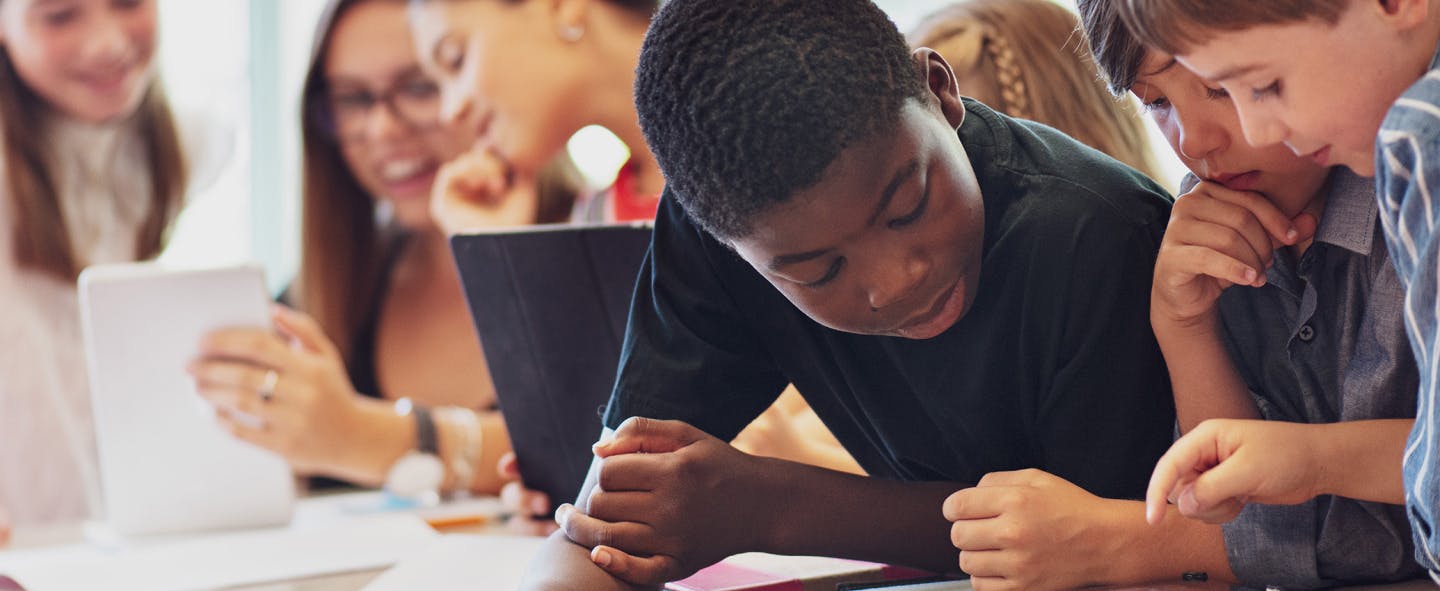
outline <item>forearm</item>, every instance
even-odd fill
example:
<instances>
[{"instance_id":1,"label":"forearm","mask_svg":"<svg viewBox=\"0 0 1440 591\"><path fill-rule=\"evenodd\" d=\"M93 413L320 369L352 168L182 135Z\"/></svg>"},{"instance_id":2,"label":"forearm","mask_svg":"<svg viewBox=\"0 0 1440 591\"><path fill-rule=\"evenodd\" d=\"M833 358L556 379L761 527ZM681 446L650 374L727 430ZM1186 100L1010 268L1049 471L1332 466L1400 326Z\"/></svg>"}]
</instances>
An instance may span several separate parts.
<instances>
[{"instance_id":1,"label":"forearm","mask_svg":"<svg viewBox=\"0 0 1440 591\"><path fill-rule=\"evenodd\" d=\"M1362 500L1401 505L1405 502L1401 467L1406 441L1414 423L1411 418L1344 422L1314 426L1309 429L1317 476L1315 485L1317 494L1327 494Z\"/></svg>"},{"instance_id":2,"label":"forearm","mask_svg":"<svg viewBox=\"0 0 1440 591\"><path fill-rule=\"evenodd\" d=\"M1145 521L1143 503L1137 501L1107 500L1108 506L1101 520L1114 529L1108 537L1112 546L1102 553L1109 558L1104 561L1111 577L1098 577L1097 583L1108 585L1128 585L1158 582L1179 581L1186 572L1205 572L1211 581L1232 583L1236 578L1229 564L1221 527L1182 517L1173 506L1168 509L1163 521L1152 526Z\"/></svg>"},{"instance_id":3,"label":"forearm","mask_svg":"<svg viewBox=\"0 0 1440 591\"><path fill-rule=\"evenodd\" d=\"M557 531L543 543L541 549L532 562L519 591L570 591L581 589L588 591L638 591L659 588L637 586L626 583L610 575L593 563L587 549L570 541L562 531Z\"/></svg>"},{"instance_id":4,"label":"forearm","mask_svg":"<svg viewBox=\"0 0 1440 591\"><path fill-rule=\"evenodd\" d=\"M1220 337L1218 315L1213 314L1208 318L1191 322L1180 322L1154 313L1152 324L1170 374L1174 394L1177 420L1181 433L1186 433L1205 420L1215 418L1260 419L1260 414Z\"/></svg>"},{"instance_id":5,"label":"forearm","mask_svg":"<svg viewBox=\"0 0 1440 591\"><path fill-rule=\"evenodd\" d=\"M773 500L770 515L763 516L772 524L759 550L780 554L830 556L910 566L938 572L955 572L958 568L956 549L949 542L949 522L943 517L942 506L945 497L965 485L933 482L922 483L904 482L858 476L780 460L765 459L763 486L771 489L758 492Z\"/></svg>"}]
</instances>

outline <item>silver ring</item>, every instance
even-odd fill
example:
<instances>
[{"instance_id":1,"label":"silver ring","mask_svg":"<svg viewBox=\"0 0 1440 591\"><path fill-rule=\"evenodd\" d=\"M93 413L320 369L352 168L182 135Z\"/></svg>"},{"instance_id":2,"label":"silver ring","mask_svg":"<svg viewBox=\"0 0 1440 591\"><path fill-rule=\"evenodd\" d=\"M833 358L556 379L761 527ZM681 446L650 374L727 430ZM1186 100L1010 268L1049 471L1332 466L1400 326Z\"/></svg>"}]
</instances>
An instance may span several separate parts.
<instances>
[{"instance_id":1,"label":"silver ring","mask_svg":"<svg viewBox=\"0 0 1440 591\"><path fill-rule=\"evenodd\" d=\"M271 402L275 396L275 391L279 378L278 372L273 369L269 369L265 375L262 383L257 392L262 402Z\"/></svg>"}]
</instances>

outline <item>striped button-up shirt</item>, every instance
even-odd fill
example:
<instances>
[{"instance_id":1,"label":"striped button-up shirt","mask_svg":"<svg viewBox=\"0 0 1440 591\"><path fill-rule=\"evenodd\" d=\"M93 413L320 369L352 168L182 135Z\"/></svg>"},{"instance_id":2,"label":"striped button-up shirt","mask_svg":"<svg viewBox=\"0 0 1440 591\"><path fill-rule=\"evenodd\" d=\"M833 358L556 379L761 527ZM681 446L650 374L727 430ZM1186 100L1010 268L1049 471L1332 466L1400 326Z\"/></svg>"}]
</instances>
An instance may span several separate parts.
<instances>
[{"instance_id":1,"label":"striped button-up shirt","mask_svg":"<svg viewBox=\"0 0 1440 591\"><path fill-rule=\"evenodd\" d=\"M1436 225L1440 218L1440 205L1430 187L1440 181L1440 52L1427 73L1398 99L1384 120L1377 141L1377 193L1387 243L1406 293L1404 320L1419 367L1420 383L1417 420L1404 452L1404 477L1408 512L1415 540L1417 559L1433 573L1440 570L1440 531L1436 530L1440 498L1440 407L1440 318L1440 240L1436 240Z\"/></svg>"}]
</instances>

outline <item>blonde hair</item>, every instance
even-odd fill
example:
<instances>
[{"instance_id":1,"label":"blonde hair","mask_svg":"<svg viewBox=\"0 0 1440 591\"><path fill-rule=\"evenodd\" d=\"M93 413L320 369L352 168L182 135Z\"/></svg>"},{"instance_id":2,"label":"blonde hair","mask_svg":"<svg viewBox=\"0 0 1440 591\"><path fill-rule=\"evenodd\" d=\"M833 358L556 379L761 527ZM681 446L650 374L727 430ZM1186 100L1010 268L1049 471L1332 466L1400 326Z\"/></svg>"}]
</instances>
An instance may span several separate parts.
<instances>
[{"instance_id":1,"label":"blonde hair","mask_svg":"<svg viewBox=\"0 0 1440 591\"><path fill-rule=\"evenodd\" d=\"M13 204L14 257L17 266L42 272L66 281L73 281L87 264L74 250L62 207L47 141L46 113L51 107L25 84L14 67L7 50L0 46L0 158L3 162L5 192ZM175 122L158 78L152 80L136 112L130 115L141 134L152 190L149 210L139 229L135 252L136 259L147 259L158 255L164 246L168 231L182 204L188 175Z\"/></svg>"},{"instance_id":2,"label":"blonde hair","mask_svg":"<svg viewBox=\"0 0 1440 591\"><path fill-rule=\"evenodd\" d=\"M911 46L933 48L950 63L967 92L1005 114L1044 123L1158 180L1164 177L1154 156L1143 121L1130 104L1109 93L1097 72L1084 37L1076 33L1079 23L1074 14L1050 0L964 0L940 10L925 19L909 37Z\"/></svg>"}]
</instances>

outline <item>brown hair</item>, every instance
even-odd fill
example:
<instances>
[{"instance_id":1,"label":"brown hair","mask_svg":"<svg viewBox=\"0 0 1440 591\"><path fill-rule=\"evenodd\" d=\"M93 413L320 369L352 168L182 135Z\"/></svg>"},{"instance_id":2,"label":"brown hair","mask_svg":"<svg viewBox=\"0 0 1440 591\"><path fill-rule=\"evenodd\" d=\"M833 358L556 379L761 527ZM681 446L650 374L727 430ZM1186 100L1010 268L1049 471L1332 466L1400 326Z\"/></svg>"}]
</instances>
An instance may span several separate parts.
<instances>
[{"instance_id":1,"label":"brown hair","mask_svg":"<svg viewBox=\"0 0 1440 591\"><path fill-rule=\"evenodd\" d=\"M1154 158L1143 122L1130 106L1108 93L1099 79L1085 40L1074 32L1078 24L1075 15L1050 0L967 0L950 5L927 18L910 36L911 45L935 48L955 68L958 77L973 72L975 81L986 86L996 109L1012 116L1036 121L1050 126L1153 177L1161 178L1160 168Z\"/></svg>"},{"instance_id":2,"label":"brown hair","mask_svg":"<svg viewBox=\"0 0 1440 591\"><path fill-rule=\"evenodd\" d=\"M646 17L647 19L657 11L661 0L601 0L607 3L612 4L627 10L637 15ZM435 0L407 0L411 4L424 4ZM526 0L502 0L508 3L516 4Z\"/></svg>"},{"instance_id":3,"label":"brown hair","mask_svg":"<svg viewBox=\"0 0 1440 591\"><path fill-rule=\"evenodd\" d=\"M405 0L331 0L318 22L302 94L301 126L302 142L302 214L300 270L293 291L293 304L316 319L349 364L354 336L372 312L379 289L387 242L394 232L379 226L375 201L350 170L342 154L333 129L323 68L335 25L348 10L364 2ZM561 155L542 168L538 180L537 223L567 222L583 181L567 155Z\"/></svg>"},{"instance_id":4,"label":"brown hair","mask_svg":"<svg viewBox=\"0 0 1440 591\"><path fill-rule=\"evenodd\" d=\"M1118 96L1126 94L1140 76L1140 71L1147 49L1131 32L1116 9L1117 3L1112 0L1078 0L1077 5L1082 25L1081 30L1086 36L1094 58L1112 93Z\"/></svg>"},{"instance_id":5,"label":"brown hair","mask_svg":"<svg viewBox=\"0 0 1440 591\"><path fill-rule=\"evenodd\" d=\"M1218 31L1234 31L1262 25L1288 24L1313 19L1318 19L1330 24L1336 23L1347 8L1351 0L1113 0L1122 19L1141 43L1172 55L1181 54L1194 45L1208 40L1211 34Z\"/></svg>"},{"instance_id":6,"label":"brown hair","mask_svg":"<svg viewBox=\"0 0 1440 591\"><path fill-rule=\"evenodd\" d=\"M58 181L54 176L46 126L48 103L26 86L13 65L7 50L0 46L0 145L0 156L3 160L4 190L13 205L14 258L18 266L39 271L72 282L89 262L74 251L60 200ZM157 77L150 84L136 112L130 115L139 131L148 165L152 192L149 211L139 231L134 255L138 260L157 256L165 244L168 231L183 202L188 172L174 119Z\"/></svg>"}]
</instances>

